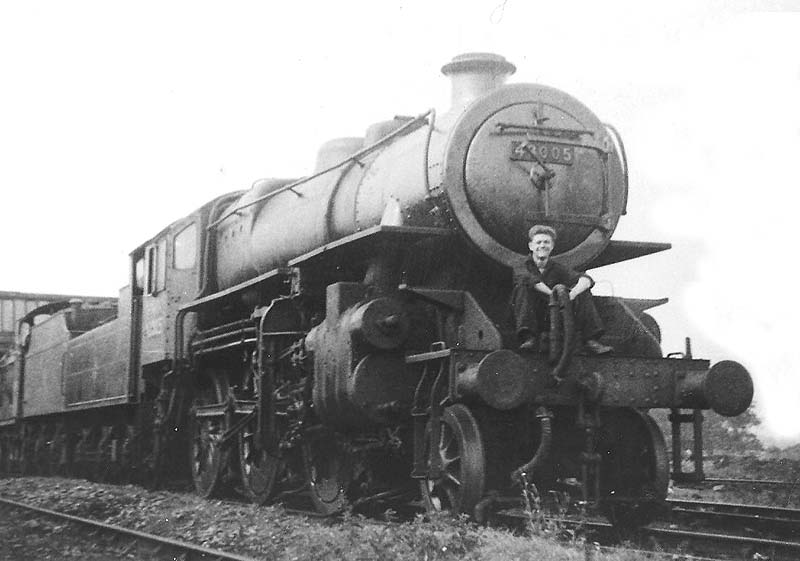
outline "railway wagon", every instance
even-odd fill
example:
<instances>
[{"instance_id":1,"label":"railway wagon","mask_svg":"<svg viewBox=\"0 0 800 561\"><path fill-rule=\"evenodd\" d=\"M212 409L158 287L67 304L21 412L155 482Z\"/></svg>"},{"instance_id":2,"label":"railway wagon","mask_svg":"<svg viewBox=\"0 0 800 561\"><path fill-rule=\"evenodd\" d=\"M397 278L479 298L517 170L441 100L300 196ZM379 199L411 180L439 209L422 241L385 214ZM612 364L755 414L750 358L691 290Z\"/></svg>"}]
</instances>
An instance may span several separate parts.
<instances>
[{"instance_id":1,"label":"railway wagon","mask_svg":"<svg viewBox=\"0 0 800 561\"><path fill-rule=\"evenodd\" d=\"M611 356L586 356L578 351L569 302L558 289L551 307L548 352L521 352L507 319L513 275L525 265L527 231L533 224L550 224L558 234L554 258L580 272L666 250L670 244L611 239L628 200L628 169L621 137L579 101L553 87L505 83L516 67L497 54L471 53L455 57L441 69L452 82L451 108L441 114L433 109L371 125L363 137L334 139L321 147L315 171L305 177L258 180L249 190L222 195L164 229L131 252L130 284L121 293L116 310L75 307L52 309L49 320L30 327L30 342L20 350L21 410L2 434L0 456L9 467L153 479L185 474L203 497L237 490L255 502L299 500L325 514L353 505L420 502L430 509L467 513L480 519L518 497L520 485L564 493L601 508L615 520L643 520L645 511L665 498L669 477L702 477L701 462L693 474L680 474L680 428L689 422L700 444L703 408L735 416L750 406L753 388L749 373L737 362L696 359L689 350L663 357L658 324L646 311L667 299L595 298L614 352ZM647 411L655 407L672 410L674 473L670 473L667 444Z\"/></svg>"}]
</instances>

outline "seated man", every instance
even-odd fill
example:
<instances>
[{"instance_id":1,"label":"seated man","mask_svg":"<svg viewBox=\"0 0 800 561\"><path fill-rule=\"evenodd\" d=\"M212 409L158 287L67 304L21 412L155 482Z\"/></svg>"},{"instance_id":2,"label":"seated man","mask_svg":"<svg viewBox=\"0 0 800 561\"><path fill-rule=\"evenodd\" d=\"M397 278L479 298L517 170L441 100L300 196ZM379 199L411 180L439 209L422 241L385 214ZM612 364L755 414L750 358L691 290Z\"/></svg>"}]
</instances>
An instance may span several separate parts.
<instances>
[{"instance_id":1,"label":"seated man","mask_svg":"<svg viewBox=\"0 0 800 561\"><path fill-rule=\"evenodd\" d=\"M561 284L568 288L576 324L576 330L580 331L585 346L588 351L595 354L606 354L614 349L597 341L603 332L603 326L595 307L589 289L595 284L589 275L576 272L550 259L556 240L556 231L549 226L535 225L529 231L529 248L532 254L525 262L525 271L515 279L511 303L517 334L521 342L519 350L535 350L542 322L547 313L549 297L554 286Z\"/></svg>"}]
</instances>

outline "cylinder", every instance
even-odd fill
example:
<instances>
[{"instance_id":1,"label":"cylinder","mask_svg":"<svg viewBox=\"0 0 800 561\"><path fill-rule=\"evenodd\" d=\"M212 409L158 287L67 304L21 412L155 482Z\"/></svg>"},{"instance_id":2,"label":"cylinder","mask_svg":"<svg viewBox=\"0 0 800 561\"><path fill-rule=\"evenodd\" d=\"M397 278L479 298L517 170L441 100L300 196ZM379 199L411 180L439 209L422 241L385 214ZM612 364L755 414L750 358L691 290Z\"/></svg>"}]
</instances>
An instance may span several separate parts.
<instances>
[{"instance_id":1,"label":"cylinder","mask_svg":"<svg viewBox=\"0 0 800 561\"><path fill-rule=\"evenodd\" d=\"M458 367L461 371L457 372L457 389L463 396L478 398L495 409L508 410L518 407L527 401L535 392L531 377L527 375L525 360L515 353L509 350L497 350L485 356L478 363L468 364Z\"/></svg>"},{"instance_id":2,"label":"cylinder","mask_svg":"<svg viewBox=\"0 0 800 561\"><path fill-rule=\"evenodd\" d=\"M391 298L382 297L370 301L357 307L349 318L349 328L352 334L361 340L379 349L387 350L397 348L407 339L410 322L402 304Z\"/></svg>"}]
</instances>

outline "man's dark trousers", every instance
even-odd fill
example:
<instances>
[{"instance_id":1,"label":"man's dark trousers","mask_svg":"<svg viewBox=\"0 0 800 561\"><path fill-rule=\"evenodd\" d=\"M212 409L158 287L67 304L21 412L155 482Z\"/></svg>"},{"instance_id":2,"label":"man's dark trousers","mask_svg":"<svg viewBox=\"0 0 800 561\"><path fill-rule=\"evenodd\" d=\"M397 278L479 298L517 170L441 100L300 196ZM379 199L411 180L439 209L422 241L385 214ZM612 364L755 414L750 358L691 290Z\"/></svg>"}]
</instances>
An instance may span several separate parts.
<instances>
[{"instance_id":1,"label":"man's dark trousers","mask_svg":"<svg viewBox=\"0 0 800 561\"><path fill-rule=\"evenodd\" d=\"M527 283L517 283L512 292L511 303L516 332L522 340L532 335L537 335L541 333L548 317L548 309L549 297ZM603 325L593 301L590 290L586 290L579 295L571 302L577 330L581 332L583 342L592 339L597 339L603 334Z\"/></svg>"}]
</instances>

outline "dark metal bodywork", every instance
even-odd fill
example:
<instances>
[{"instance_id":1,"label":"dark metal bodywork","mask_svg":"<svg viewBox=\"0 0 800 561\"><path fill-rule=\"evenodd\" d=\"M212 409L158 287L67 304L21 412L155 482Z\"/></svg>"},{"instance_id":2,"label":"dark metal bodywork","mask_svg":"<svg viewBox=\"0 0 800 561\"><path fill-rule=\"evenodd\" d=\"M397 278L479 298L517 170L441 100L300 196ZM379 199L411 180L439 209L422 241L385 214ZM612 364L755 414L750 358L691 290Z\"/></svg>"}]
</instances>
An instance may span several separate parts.
<instances>
[{"instance_id":1,"label":"dark metal bodywork","mask_svg":"<svg viewBox=\"0 0 800 561\"><path fill-rule=\"evenodd\" d=\"M518 267L527 255L525 236L532 224L551 223L560 234L556 250L561 260L575 267L584 267L604 250L625 208L627 187L621 147L614 142L612 133L581 102L551 87L516 83L487 92L465 107L456 107L440 117L432 110L415 118L401 119L382 129L387 135L363 146L339 164L296 182L261 182L230 205L215 224L215 246L219 261L215 279L222 290L282 266L300 255L380 224L442 228L461 233L483 254L506 267ZM522 143L533 150L539 141L569 149L569 162L545 163L536 156L514 160L511 148ZM546 168L548 180L537 183L535 175Z\"/></svg>"},{"instance_id":2,"label":"dark metal bodywork","mask_svg":"<svg viewBox=\"0 0 800 561\"><path fill-rule=\"evenodd\" d=\"M64 405L70 409L131 402L136 397L130 394L130 376L128 356L130 348L130 322L118 318L71 340L68 344L63 369Z\"/></svg>"},{"instance_id":3,"label":"dark metal bodywork","mask_svg":"<svg viewBox=\"0 0 800 561\"><path fill-rule=\"evenodd\" d=\"M103 306L68 305L53 313L42 322L31 326L27 342L22 348L23 380L21 417L30 417L63 412L68 406L92 401L96 402L113 399L126 401L128 397L129 374L126 361L128 326L116 319L117 310L116 304Z\"/></svg>"},{"instance_id":4,"label":"dark metal bodywork","mask_svg":"<svg viewBox=\"0 0 800 561\"><path fill-rule=\"evenodd\" d=\"M183 302L196 298L200 290L201 269L204 265L205 227L212 202L173 224L131 253L131 284L121 289L119 299L84 298L49 302L44 294L41 306L28 310L22 321L26 326L26 339L16 351L13 360L8 357L0 379L0 391L13 389L14 403L0 398L0 422L10 422L16 418L30 418L139 402L146 387L143 368L149 365L169 365L175 345L175 313ZM190 266L175 267L176 237L194 224L193 259ZM193 327L194 317L188 324Z\"/></svg>"},{"instance_id":5,"label":"dark metal bodywork","mask_svg":"<svg viewBox=\"0 0 800 561\"><path fill-rule=\"evenodd\" d=\"M742 412L752 399L752 380L741 365L727 361L712 367L704 360L662 358L658 325L645 311L666 301L599 297L595 301L617 355L603 358L573 354L574 332L551 326L550 351L561 350L557 373L551 356L521 352L508 316L512 277L525 264L527 228L543 222L559 232L555 258L581 271L665 250L669 244L610 241L627 201L627 170L620 138L580 102L558 90L532 84L500 85L510 65L496 55L463 55L444 68L458 83L477 67L487 74L474 81L494 85L473 95L459 89L459 103L439 118L435 111L374 125L364 139L328 144L315 173L301 180L261 180L245 193L225 194L171 225L131 252L130 284L121 294L117 317L77 307L51 310L49 319L31 327L30 340L15 360L0 367L0 414L21 415L29 424L7 440L22 452L37 446L24 436L31 429L41 450L76 428L59 426L66 412L83 421L78 449L98 456L148 430L153 473L160 473L176 451L189 465L198 493L212 497L229 473L240 473L247 495L265 502L282 474L295 490L298 480L285 466L303 466L312 500L384 479L373 491L380 496L419 478L425 499L448 468L445 434L460 435L462 450L471 450L469 489L456 504L478 513L484 488L503 493L533 472L551 490L557 477L582 477L583 499L632 498L666 495L667 468L662 435L644 409L671 408L682 423L681 409L713 409L728 416ZM325 457L344 451L355 456L363 477L359 483L338 480L339 468ZM561 301L551 301L551 321L570 316L565 287L556 287ZM85 413L111 416L132 403L114 427ZM628 487L625 464L647 463ZM17 403L2 400L16 378ZM398 468L386 476L385 465L399 458ZM240 466L226 470L236 449Z\"/></svg>"},{"instance_id":6,"label":"dark metal bodywork","mask_svg":"<svg viewBox=\"0 0 800 561\"><path fill-rule=\"evenodd\" d=\"M43 322L31 329L30 340L24 354L24 370L22 410L23 416L35 416L64 411L64 400L62 374L63 359L71 336L66 324L66 314L62 311L52 315Z\"/></svg>"},{"instance_id":7,"label":"dark metal bodywork","mask_svg":"<svg viewBox=\"0 0 800 561\"><path fill-rule=\"evenodd\" d=\"M406 337L385 349L369 342L353 319L362 308L375 301L375 292L363 283L340 283L327 286L325 321L312 330L305 343L314 354L314 399L316 411L327 424L343 429L387 422L386 411L408 412L412 406L413 387L417 384L423 363L447 359L451 401L478 400L497 409L511 409L526 403L557 406L564 405L576 406L584 400L601 407L668 408L713 408L723 414L738 415L748 406L752 395L752 381L742 367L727 371L725 380L704 360L662 358L657 323L644 311L667 301L599 297L596 304L608 331L608 339L617 349L614 358L573 357L562 382L552 378L553 366L545 356L515 353L500 318L490 315L469 290L431 288L402 285L389 292L413 326L414 337ZM389 238L402 236L403 227L375 227L369 232L353 236L295 262L301 269L316 264L325 256L331 263L359 254L373 255ZM407 228L406 246L416 231L416 242L445 239L433 230ZM730 388L726 396L718 388L722 385ZM386 311L387 317L399 313ZM439 350L429 350L433 343Z\"/></svg>"},{"instance_id":8,"label":"dark metal bodywork","mask_svg":"<svg viewBox=\"0 0 800 561\"><path fill-rule=\"evenodd\" d=\"M145 273L138 287L134 283L133 313L140 325L137 335L138 352L142 366L172 360L175 343L175 316L180 305L197 297L200 287L202 255L200 251L205 237L204 227L210 203L194 213L172 224L132 254L134 262L142 259ZM195 264L188 268L180 269L175 266L176 237L190 227L195 228Z\"/></svg>"}]
</instances>

